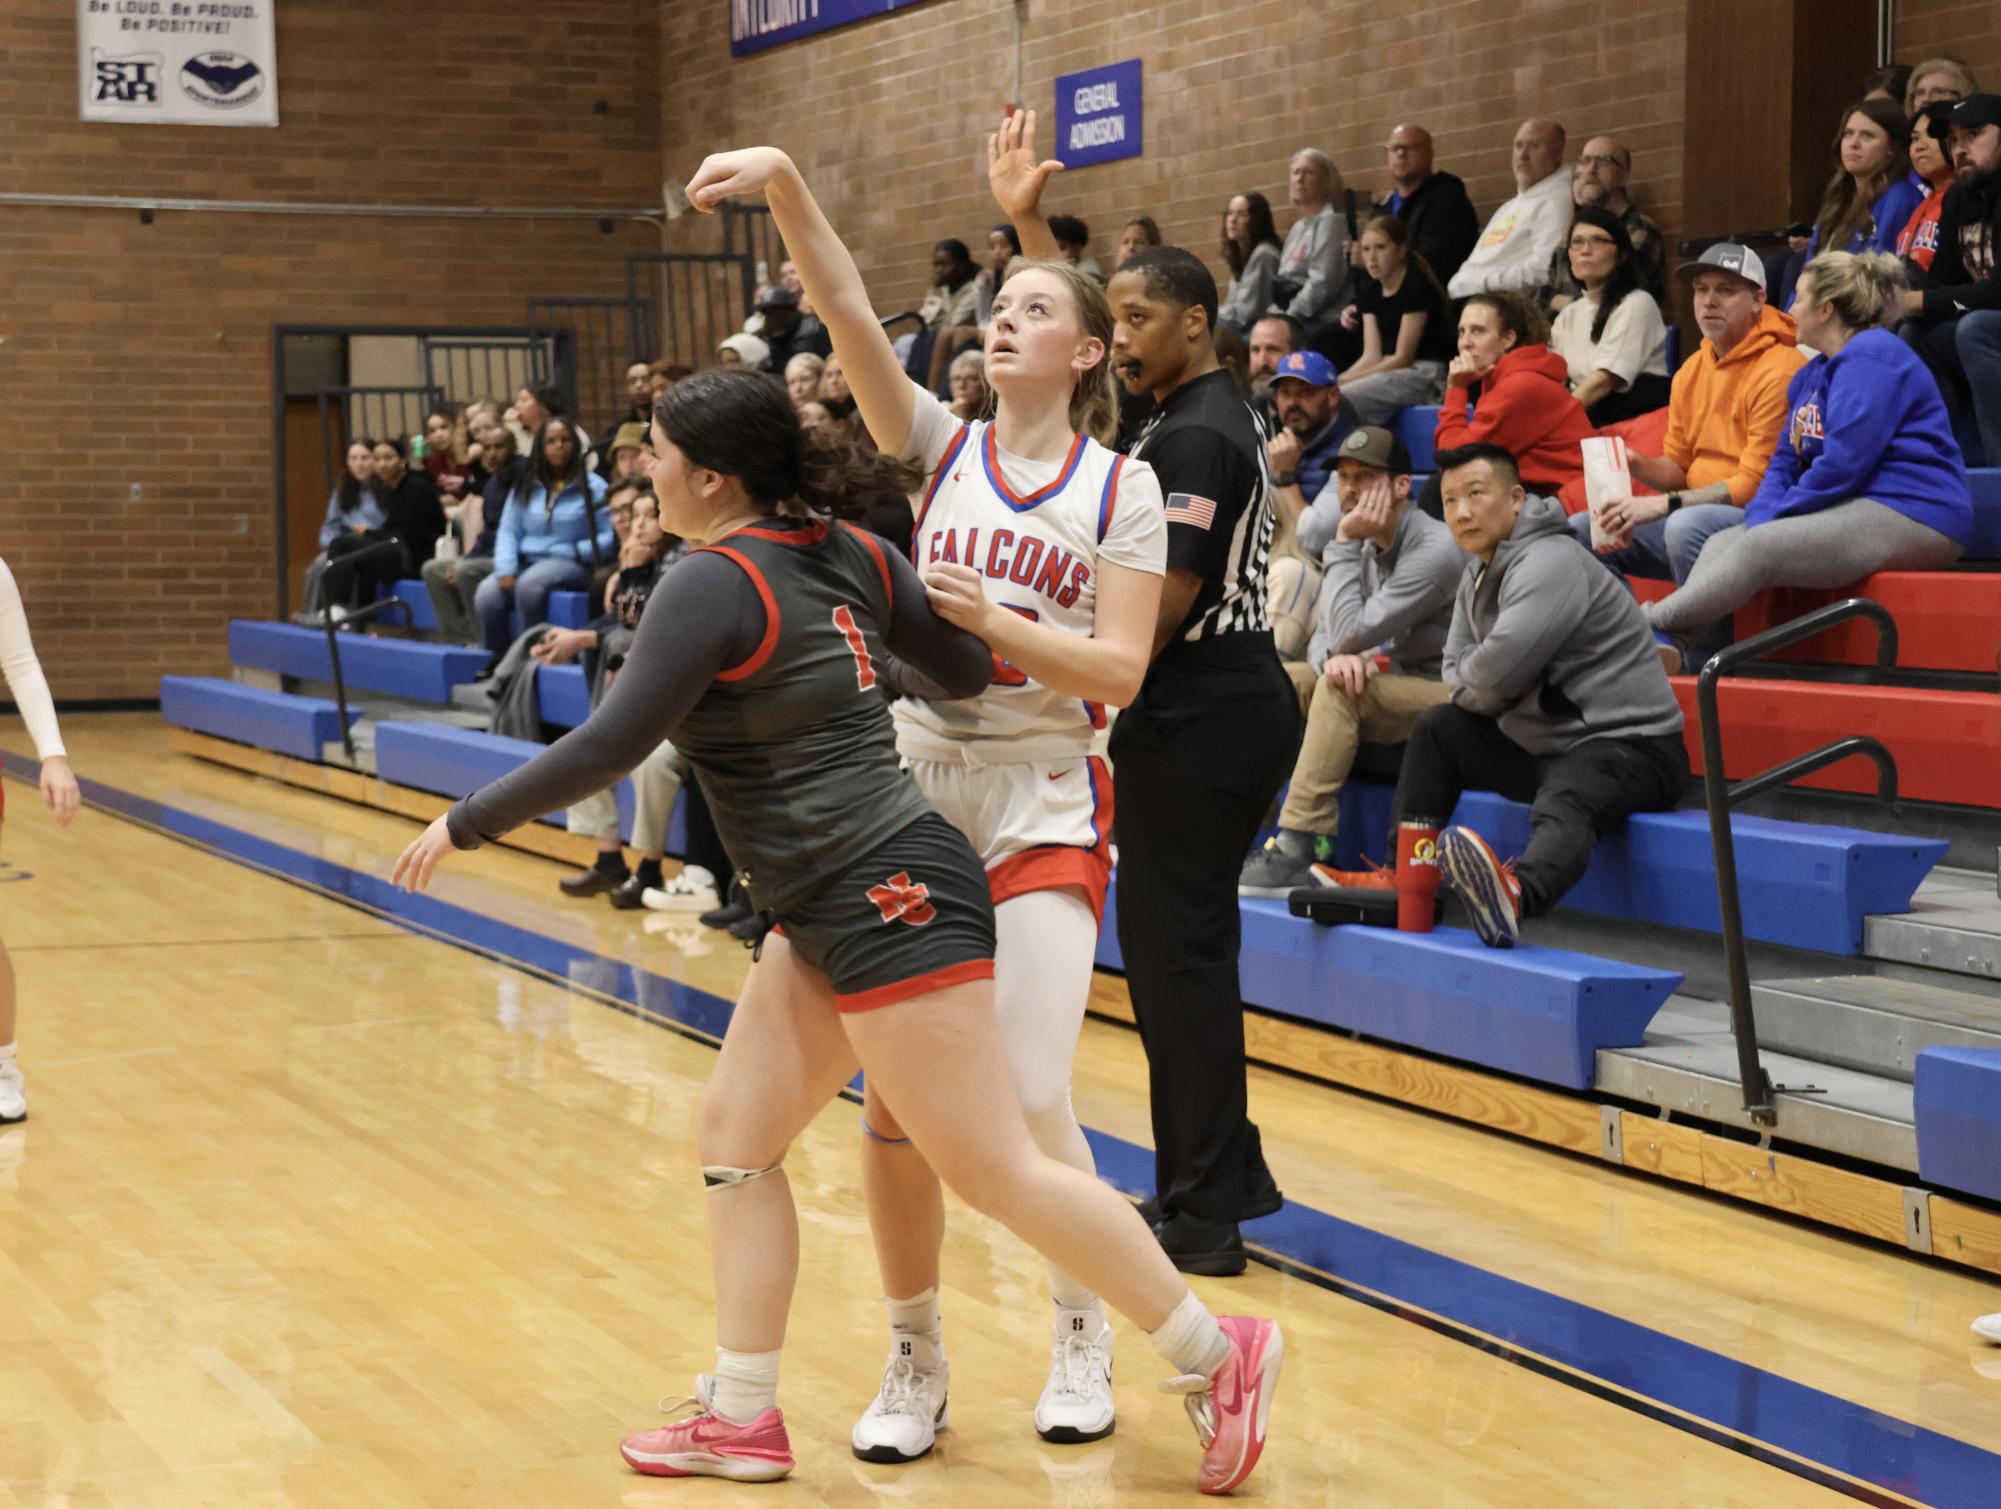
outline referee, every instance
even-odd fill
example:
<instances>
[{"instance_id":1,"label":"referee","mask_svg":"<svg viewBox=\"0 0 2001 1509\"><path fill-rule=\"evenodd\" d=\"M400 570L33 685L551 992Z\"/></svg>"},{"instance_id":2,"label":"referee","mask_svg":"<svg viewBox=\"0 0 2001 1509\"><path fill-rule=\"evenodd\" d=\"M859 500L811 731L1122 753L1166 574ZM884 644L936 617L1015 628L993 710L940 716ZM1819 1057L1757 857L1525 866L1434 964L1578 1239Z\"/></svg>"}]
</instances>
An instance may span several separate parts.
<instances>
[{"instance_id":1,"label":"referee","mask_svg":"<svg viewBox=\"0 0 2001 1509\"><path fill-rule=\"evenodd\" d=\"M1294 757L1301 736L1297 701L1278 659L1267 617L1266 580L1274 517L1264 428L1213 350L1218 291L1206 266L1184 249L1158 246L1138 253L1111 281L1108 292L1115 316L1114 360L1128 389L1150 394L1156 404L1131 453L1153 467L1166 502L1168 570L1154 638L1154 659L1138 698L1119 718L1111 736L1119 859L1117 925L1132 1001L1149 1062L1157 1189L1154 1228L1165 1250L1185 1272L1234 1276L1247 1266L1238 1221L1273 1212L1282 1204L1248 1115L1239 956L1238 871Z\"/></svg>"}]
</instances>

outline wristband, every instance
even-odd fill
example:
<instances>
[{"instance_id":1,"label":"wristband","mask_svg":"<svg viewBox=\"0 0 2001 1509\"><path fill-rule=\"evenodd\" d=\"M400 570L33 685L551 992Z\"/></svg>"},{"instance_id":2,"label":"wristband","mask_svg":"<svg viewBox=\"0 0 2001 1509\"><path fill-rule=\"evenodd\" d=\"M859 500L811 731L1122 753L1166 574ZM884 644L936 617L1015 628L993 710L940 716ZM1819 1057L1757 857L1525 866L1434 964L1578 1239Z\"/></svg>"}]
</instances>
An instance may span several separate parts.
<instances>
[{"instance_id":1,"label":"wristband","mask_svg":"<svg viewBox=\"0 0 2001 1509\"><path fill-rule=\"evenodd\" d=\"M1292 470L1274 474L1271 479L1272 485L1278 488L1293 486L1297 485L1297 473Z\"/></svg>"},{"instance_id":2,"label":"wristband","mask_svg":"<svg viewBox=\"0 0 2001 1509\"><path fill-rule=\"evenodd\" d=\"M1671 491L1666 494L1666 511L1671 514L1679 509L1684 501L1681 491Z\"/></svg>"}]
</instances>

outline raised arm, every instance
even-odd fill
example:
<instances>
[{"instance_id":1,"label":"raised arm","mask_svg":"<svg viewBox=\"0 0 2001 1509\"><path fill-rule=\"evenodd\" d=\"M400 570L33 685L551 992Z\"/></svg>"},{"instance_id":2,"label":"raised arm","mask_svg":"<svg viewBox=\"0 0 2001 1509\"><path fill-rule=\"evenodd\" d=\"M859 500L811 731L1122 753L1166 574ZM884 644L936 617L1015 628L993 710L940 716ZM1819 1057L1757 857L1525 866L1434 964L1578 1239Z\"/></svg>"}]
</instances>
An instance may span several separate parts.
<instances>
[{"instance_id":1,"label":"raised arm","mask_svg":"<svg viewBox=\"0 0 2001 1509\"><path fill-rule=\"evenodd\" d=\"M825 325L865 425L882 453L894 455L903 449L911 428L912 398L911 386L875 313L853 258L823 213L790 157L776 148L756 147L708 156L686 188L689 201L698 210L712 214L726 199L764 192L778 231L795 265L815 313Z\"/></svg>"},{"instance_id":2,"label":"raised arm","mask_svg":"<svg viewBox=\"0 0 2001 1509\"><path fill-rule=\"evenodd\" d=\"M1034 144L1036 112L1009 109L997 132L989 135L987 145L990 187L997 204L1014 226L1024 258L1056 259L1061 253L1038 204L1048 177L1065 168L1061 161L1036 159Z\"/></svg>"}]
</instances>

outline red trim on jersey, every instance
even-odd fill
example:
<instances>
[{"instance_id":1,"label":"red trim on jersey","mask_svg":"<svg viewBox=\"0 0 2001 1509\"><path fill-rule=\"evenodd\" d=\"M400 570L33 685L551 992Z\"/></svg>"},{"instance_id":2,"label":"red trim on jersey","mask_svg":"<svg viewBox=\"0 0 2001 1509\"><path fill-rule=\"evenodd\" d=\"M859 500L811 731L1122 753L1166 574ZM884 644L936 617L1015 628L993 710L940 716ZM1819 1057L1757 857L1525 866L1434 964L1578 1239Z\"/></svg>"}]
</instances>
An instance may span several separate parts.
<instances>
[{"instance_id":1,"label":"red trim on jersey","mask_svg":"<svg viewBox=\"0 0 2001 1509\"><path fill-rule=\"evenodd\" d=\"M1095 918L1102 925L1112 866L1110 839L1114 815L1113 782L1104 760L1092 756L1085 762L1093 806L1091 826L1095 841L1093 846L1046 845L1028 849L1004 859L987 871L992 901L997 905L1018 895L1075 885L1084 888Z\"/></svg>"},{"instance_id":2,"label":"red trim on jersey","mask_svg":"<svg viewBox=\"0 0 2001 1509\"><path fill-rule=\"evenodd\" d=\"M1026 497L1018 496L1009 486L998 463L997 443L993 429L990 425L985 432L982 459L989 481L1004 503L1019 512L1035 507L1057 494L1067 485L1083 453L1087 438L1081 434L1077 435L1057 476L1049 483Z\"/></svg>"},{"instance_id":3,"label":"red trim on jersey","mask_svg":"<svg viewBox=\"0 0 2001 1509\"><path fill-rule=\"evenodd\" d=\"M991 980L994 975L994 961L990 958L966 961L891 984L852 994L837 994L834 1000L838 1011L845 1012L862 1012L898 1003L952 986L977 980Z\"/></svg>"},{"instance_id":4,"label":"red trim on jersey","mask_svg":"<svg viewBox=\"0 0 2001 1509\"><path fill-rule=\"evenodd\" d=\"M828 534L826 521L815 519L800 528L783 530L754 525L743 526L723 538L727 539L745 535L792 546L814 545L824 542Z\"/></svg>"},{"instance_id":5,"label":"red trim on jersey","mask_svg":"<svg viewBox=\"0 0 2001 1509\"><path fill-rule=\"evenodd\" d=\"M913 526L911 553L913 563L917 563L918 541L925 518L943 481L963 448L970 433L970 426L962 424L944 451L935 470L930 484L917 511Z\"/></svg>"},{"instance_id":6,"label":"red trim on jersey","mask_svg":"<svg viewBox=\"0 0 2001 1509\"><path fill-rule=\"evenodd\" d=\"M893 592L890 571L887 565L886 554L878 537L844 520L840 525L860 541L874 558L884 587L886 609L893 609Z\"/></svg>"},{"instance_id":7,"label":"red trim on jersey","mask_svg":"<svg viewBox=\"0 0 2001 1509\"><path fill-rule=\"evenodd\" d=\"M758 594L765 612L766 626L762 640L750 656L741 665L718 672L716 679L721 682L735 682L755 674L768 660L779 638L781 621L778 605L772 590L761 572L746 556L735 550L718 545L703 548L730 560L746 573Z\"/></svg>"},{"instance_id":8,"label":"red trim on jersey","mask_svg":"<svg viewBox=\"0 0 2001 1509\"><path fill-rule=\"evenodd\" d=\"M1108 855L1074 846L1051 845L1028 849L1007 858L987 871L993 903L997 906L1013 898L1030 893L1076 886L1084 889L1095 919L1102 925L1111 870Z\"/></svg>"},{"instance_id":9,"label":"red trim on jersey","mask_svg":"<svg viewBox=\"0 0 2001 1509\"><path fill-rule=\"evenodd\" d=\"M1120 454L1114 462L1107 479L1102 498L1097 530L1097 541L1102 544L1108 532L1115 510L1117 485L1126 456Z\"/></svg>"}]
</instances>

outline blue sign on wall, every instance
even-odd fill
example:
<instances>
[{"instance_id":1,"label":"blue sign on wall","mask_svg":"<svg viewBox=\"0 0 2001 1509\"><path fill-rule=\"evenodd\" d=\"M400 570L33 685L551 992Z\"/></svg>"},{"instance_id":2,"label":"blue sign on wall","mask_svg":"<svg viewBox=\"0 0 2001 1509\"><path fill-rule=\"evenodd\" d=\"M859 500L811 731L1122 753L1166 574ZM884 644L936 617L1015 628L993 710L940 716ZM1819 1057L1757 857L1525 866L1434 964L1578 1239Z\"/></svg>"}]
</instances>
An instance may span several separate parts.
<instances>
[{"instance_id":1,"label":"blue sign on wall","mask_svg":"<svg viewBox=\"0 0 2001 1509\"><path fill-rule=\"evenodd\" d=\"M1141 155L1143 143L1142 60L1135 59L1058 77L1055 84L1056 128L1052 154L1071 168Z\"/></svg>"},{"instance_id":2,"label":"blue sign on wall","mask_svg":"<svg viewBox=\"0 0 2001 1509\"><path fill-rule=\"evenodd\" d=\"M730 9L732 55L743 56L820 32L917 4L921 0L727 0Z\"/></svg>"}]
</instances>

